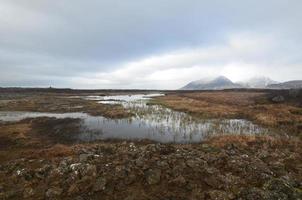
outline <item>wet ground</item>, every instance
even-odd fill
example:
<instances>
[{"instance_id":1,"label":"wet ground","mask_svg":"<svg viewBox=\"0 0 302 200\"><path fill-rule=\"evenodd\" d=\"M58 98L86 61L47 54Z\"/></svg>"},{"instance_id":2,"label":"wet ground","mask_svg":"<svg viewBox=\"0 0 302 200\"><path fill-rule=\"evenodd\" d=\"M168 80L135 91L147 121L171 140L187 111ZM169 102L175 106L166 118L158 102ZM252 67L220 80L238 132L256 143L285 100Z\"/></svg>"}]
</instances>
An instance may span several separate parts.
<instances>
[{"instance_id":1,"label":"wet ground","mask_svg":"<svg viewBox=\"0 0 302 200\"><path fill-rule=\"evenodd\" d=\"M287 102L286 90L281 93L285 98L285 102L271 102L271 96L280 95L277 90L272 93L268 91L226 91L189 93L177 92L167 92L165 96L156 97L155 93L136 91L127 92L105 91L48 91L39 90L28 93L23 91L0 94L0 199L71 199L84 200L89 199L164 200L168 199L173 200L263 200L288 199L293 200L302 199L302 162L301 123L302 115L299 95L291 96Z\"/></svg>"},{"instance_id":2,"label":"wet ground","mask_svg":"<svg viewBox=\"0 0 302 200\"><path fill-rule=\"evenodd\" d=\"M249 121L244 119L203 119L195 118L185 113L172 110L161 105L148 104L152 97L164 96L164 94L137 94L133 95L97 96L72 96L67 98L80 98L88 100L96 101L101 104L121 104L126 110L130 111L133 115L129 117L121 119L112 119L100 116L92 116L88 114L80 112L60 113L26 112L9 111L9 112L0 111L0 120L6 122L20 121L28 118L49 117L53 117L59 119L69 118L76 119L81 119L79 132L73 134L72 138L77 142L82 141L87 142L91 142L96 140L113 139L142 140L146 139L164 143L196 143L206 139L211 136L231 134L246 134L255 135L268 134L269 130L256 125Z\"/></svg>"}]
</instances>

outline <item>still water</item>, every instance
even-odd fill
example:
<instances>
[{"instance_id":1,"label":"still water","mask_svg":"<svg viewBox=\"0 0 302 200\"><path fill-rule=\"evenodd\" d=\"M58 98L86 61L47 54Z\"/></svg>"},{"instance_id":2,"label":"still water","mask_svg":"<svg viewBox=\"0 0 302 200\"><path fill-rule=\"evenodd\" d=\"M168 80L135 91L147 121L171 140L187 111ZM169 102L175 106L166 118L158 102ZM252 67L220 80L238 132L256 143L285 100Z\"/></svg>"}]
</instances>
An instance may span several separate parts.
<instances>
[{"instance_id":1,"label":"still water","mask_svg":"<svg viewBox=\"0 0 302 200\"><path fill-rule=\"evenodd\" d=\"M179 112L157 105L147 105L148 102L152 97L164 95L162 94L150 94L146 95L143 94L139 95L100 96L76 97L97 101L106 104L121 104L126 108L136 115L129 118L121 119L111 119L99 116L91 116L85 113L65 113L61 114L57 113L18 112L0 112L0 121L19 121L28 118L46 117L65 118L81 118L81 130L73 136L80 141L91 141L105 139L127 139L131 140L144 139L148 139L164 143L172 142L177 143L193 143L200 142L208 136L226 134L264 134L269 131L256 125L249 121L242 119L197 119L185 113Z\"/></svg>"}]
</instances>

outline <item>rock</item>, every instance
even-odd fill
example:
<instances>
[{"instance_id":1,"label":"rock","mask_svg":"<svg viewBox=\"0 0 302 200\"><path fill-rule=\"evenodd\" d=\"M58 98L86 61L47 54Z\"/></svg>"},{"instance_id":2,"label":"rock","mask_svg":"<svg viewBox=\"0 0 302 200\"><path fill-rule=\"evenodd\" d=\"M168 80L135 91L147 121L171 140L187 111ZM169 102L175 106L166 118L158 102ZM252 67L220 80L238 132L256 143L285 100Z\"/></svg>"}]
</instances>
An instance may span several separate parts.
<instances>
[{"instance_id":1,"label":"rock","mask_svg":"<svg viewBox=\"0 0 302 200\"><path fill-rule=\"evenodd\" d=\"M61 195L63 191L61 188L57 187L51 187L53 188L49 188L46 192L46 197L49 198L53 198L57 197Z\"/></svg>"},{"instance_id":2,"label":"rock","mask_svg":"<svg viewBox=\"0 0 302 200\"><path fill-rule=\"evenodd\" d=\"M143 167L145 163L146 163L144 158L142 157L140 157L135 160L135 164L139 167Z\"/></svg>"},{"instance_id":3,"label":"rock","mask_svg":"<svg viewBox=\"0 0 302 200\"><path fill-rule=\"evenodd\" d=\"M186 163L188 167L193 168L197 167L198 165L198 163L194 160L187 160L187 162Z\"/></svg>"},{"instance_id":4,"label":"rock","mask_svg":"<svg viewBox=\"0 0 302 200\"><path fill-rule=\"evenodd\" d=\"M262 190L261 189L252 187L253 188L244 188L243 191L242 189L238 195L237 199L240 200L266 200L264 199L268 200L268 195Z\"/></svg>"},{"instance_id":5,"label":"rock","mask_svg":"<svg viewBox=\"0 0 302 200\"><path fill-rule=\"evenodd\" d=\"M207 153L217 152L220 150L216 148L207 144L202 144L201 147L203 151Z\"/></svg>"},{"instance_id":6,"label":"rock","mask_svg":"<svg viewBox=\"0 0 302 200\"><path fill-rule=\"evenodd\" d=\"M170 170L171 175L174 177L179 177L177 176L182 175L183 172L186 167L186 164L184 163L178 163L178 164L174 166L172 170Z\"/></svg>"},{"instance_id":7,"label":"rock","mask_svg":"<svg viewBox=\"0 0 302 200\"><path fill-rule=\"evenodd\" d=\"M207 185L212 187L213 188L220 188L221 183L220 182L217 177L218 176L211 176L204 179L204 180Z\"/></svg>"},{"instance_id":8,"label":"rock","mask_svg":"<svg viewBox=\"0 0 302 200\"><path fill-rule=\"evenodd\" d=\"M82 192L80 193L87 192L91 191L93 187L95 182L93 177L89 176L85 176L83 177L75 183L77 184L79 189Z\"/></svg>"},{"instance_id":9,"label":"rock","mask_svg":"<svg viewBox=\"0 0 302 200\"><path fill-rule=\"evenodd\" d=\"M28 181L29 181L33 178L34 174L34 173L33 171L29 171L26 169L21 169L16 171L16 175L19 177L21 177Z\"/></svg>"},{"instance_id":10,"label":"rock","mask_svg":"<svg viewBox=\"0 0 302 200\"><path fill-rule=\"evenodd\" d=\"M149 169L145 174L145 178L147 183L150 185L156 184L160 182L161 178L161 170L159 169Z\"/></svg>"},{"instance_id":11,"label":"rock","mask_svg":"<svg viewBox=\"0 0 302 200\"><path fill-rule=\"evenodd\" d=\"M95 183L93 187L93 190L96 192L105 190L107 182L107 181L104 177L101 177L97 178Z\"/></svg>"},{"instance_id":12,"label":"rock","mask_svg":"<svg viewBox=\"0 0 302 200\"><path fill-rule=\"evenodd\" d=\"M270 195L273 196L280 197L284 197L284 199L302 199L302 194L301 192L297 192L295 188L287 181L280 179L275 179L277 178L270 180L269 182L265 184L264 189L267 190L271 191ZM278 198L281 199L283 198Z\"/></svg>"},{"instance_id":13,"label":"rock","mask_svg":"<svg viewBox=\"0 0 302 200\"><path fill-rule=\"evenodd\" d=\"M131 194L128 196L123 200L135 200L136 199L136 195Z\"/></svg>"},{"instance_id":14,"label":"rock","mask_svg":"<svg viewBox=\"0 0 302 200\"><path fill-rule=\"evenodd\" d=\"M78 174L78 171L80 167L82 164L80 163L75 163L73 164L72 164L68 167L76 174Z\"/></svg>"},{"instance_id":15,"label":"rock","mask_svg":"<svg viewBox=\"0 0 302 200\"><path fill-rule=\"evenodd\" d=\"M272 101L276 103L280 103L285 101L285 98L283 96L279 95L280 96L276 96L272 98Z\"/></svg>"},{"instance_id":16,"label":"rock","mask_svg":"<svg viewBox=\"0 0 302 200\"><path fill-rule=\"evenodd\" d=\"M129 185L135 182L136 178L137 178L134 173L131 173L127 175L124 179L124 183L127 185Z\"/></svg>"},{"instance_id":17,"label":"rock","mask_svg":"<svg viewBox=\"0 0 302 200\"><path fill-rule=\"evenodd\" d=\"M290 89L289 92L289 96L295 98L297 98L300 94L301 96L302 90L301 89Z\"/></svg>"},{"instance_id":18,"label":"rock","mask_svg":"<svg viewBox=\"0 0 302 200\"><path fill-rule=\"evenodd\" d=\"M87 164L83 166L82 167L80 170L81 175L84 176L96 176L97 172L96 166L95 165L91 165Z\"/></svg>"},{"instance_id":19,"label":"rock","mask_svg":"<svg viewBox=\"0 0 302 200\"><path fill-rule=\"evenodd\" d=\"M79 193L80 190L79 189L77 185L78 184L73 184L69 187L68 191L68 195L71 196L75 195L75 194Z\"/></svg>"},{"instance_id":20,"label":"rock","mask_svg":"<svg viewBox=\"0 0 302 200\"><path fill-rule=\"evenodd\" d=\"M177 186L182 186L186 185L186 181L184 177L181 175L176 178L168 182L170 183Z\"/></svg>"},{"instance_id":21,"label":"rock","mask_svg":"<svg viewBox=\"0 0 302 200\"><path fill-rule=\"evenodd\" d=\"M216 190L212 190L208 192L207 191L206 197L209 197L205 199L221 200L228 200L230 199L228 195L225 191Z\"/></svg>"},{"instance_id":22,"label":"rock","mask_svg":"<svg viewBox=\"0 0 302 200\"><path fill-rule=\"evenodd\" d=\"M29 198L33 196L34 194L34 190L30 187L28 187L24 189L23 196L25 198Z\"/></svg>"},{"instance_id":23,"label":"rock","mask_svg":"<svg viewBox=\"0 0 302 200\"><path fill-rule=\"evenodd\" d=\"M92 154L80 154L79 156L79 160L81 163L85 163L86 162L90 159L94 157Z\"/></svg>"},{"instance_id":24,"label":"rock","mask_svg":"<svg viewBox=\"0 0 302 200\"><path fill-rule=\"evenodd\" d=\"M54 168L49 174L48 178L53 180L57 180L61 178L62 178L62 177L64 173L61 171L64 171L60 168ZM36 176L40 178L41 180L42 176L39 177L38 175L42 175L39 173L37 173Z\"/></svg>"},{"instance_id":25,"label":"rock","mask_svg":"<svg viewBox=\"0 0 302 200\"><path fill-rule=\"evenodd\" d=\"M157 161L157 166L161 168L165 168L170 166L169 165L167 161L163 160L159 161Z\"/></svg>"},{"instance_id":26,"label":"rock","mask_svg":"<svg viewBox=\"0 0 302 200\"><path fill-rule=\"evenodd\" d=\"M17 199L17 197L18 197L20 192L19 191L14 189L15 190L11 190L4 193L4 198L2 199ZM22 193L21 194L22 196Z\"/></svg>"}]
</instances>

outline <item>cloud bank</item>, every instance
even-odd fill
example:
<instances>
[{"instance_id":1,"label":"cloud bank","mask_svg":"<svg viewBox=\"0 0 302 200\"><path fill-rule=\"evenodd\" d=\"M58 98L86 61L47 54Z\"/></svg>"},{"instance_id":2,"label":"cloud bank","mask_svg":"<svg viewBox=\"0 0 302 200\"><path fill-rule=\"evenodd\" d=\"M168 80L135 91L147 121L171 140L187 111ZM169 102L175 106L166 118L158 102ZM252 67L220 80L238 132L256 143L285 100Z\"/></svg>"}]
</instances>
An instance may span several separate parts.
<instances>
[{"instance_id":1,"label":"cloud bank","mask_svg":"<svg viewBox=\"0 0 302 200\"><path fill-rule=\"evenodd\" d=\"M109 88L170 89L177 89L190 81L210 76L224 75L236 82L255 76L264 75L279 81L284 81L292 79L302 79L302 28L300 20L302 16L302 2L298 0L286 1L279 0L257 1L244 1L234 0L220 1L216 0L210 1L179 0L155 1L134 0L126 1L102 1L92 0L87 2L76 0L49 1L29 0L25 2L17 0L0 0L0 86L44 86L82 88Z\"/></svg>"}]
</instances>

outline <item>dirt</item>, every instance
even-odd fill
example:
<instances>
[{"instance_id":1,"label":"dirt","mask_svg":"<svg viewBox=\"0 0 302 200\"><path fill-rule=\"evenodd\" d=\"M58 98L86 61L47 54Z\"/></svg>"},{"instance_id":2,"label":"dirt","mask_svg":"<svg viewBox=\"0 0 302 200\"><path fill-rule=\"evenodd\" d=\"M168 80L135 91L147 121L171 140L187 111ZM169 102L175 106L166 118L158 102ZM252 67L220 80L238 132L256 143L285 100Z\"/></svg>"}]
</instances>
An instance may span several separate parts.
<instances>
[{"instance_id":1,"label":"dirt","mask_svg":"<svg viewBox=\"0 0 302 200\"><path fill-rule=\"evenodd\" d=\"M19 122L0 122L0 199L124 199L128 200L153 199L190 200L211 199L215 200L242 199L265 199L269 200L280 199L302 199L302 143L294 127L299 122L300 106L294 98L289 101L278 103L271 102L271 97L267 92L243 93L231 92L227 94L222 92L213 93L191 93L171 94L158 99L165 105L201 116L207 115L214 117L257 116L255 113L285 120L287 116L297 121L292 122L288 137L276 136L227 135L218 137L213 137L206 141L196 144L161 144L150 141L124 141L116 140L96 141L92 143L78 143L73 140L73 136L78 130L78 119L58 119L45 117L33 119L26 119ZM1 97L8 110L14 110L14 105L16 110L39 111L47 112L68 111L67 107L83 105L82 99L61 100L62 94L47 94L31 95L27 94L18 99ZM77 107L78 111L90 112L87 107L81 108ZM273 119L273 124L263 123L272 126L280 127ZM24 101L31 102L24 105Z\"/></svg>"}]
</instances>

